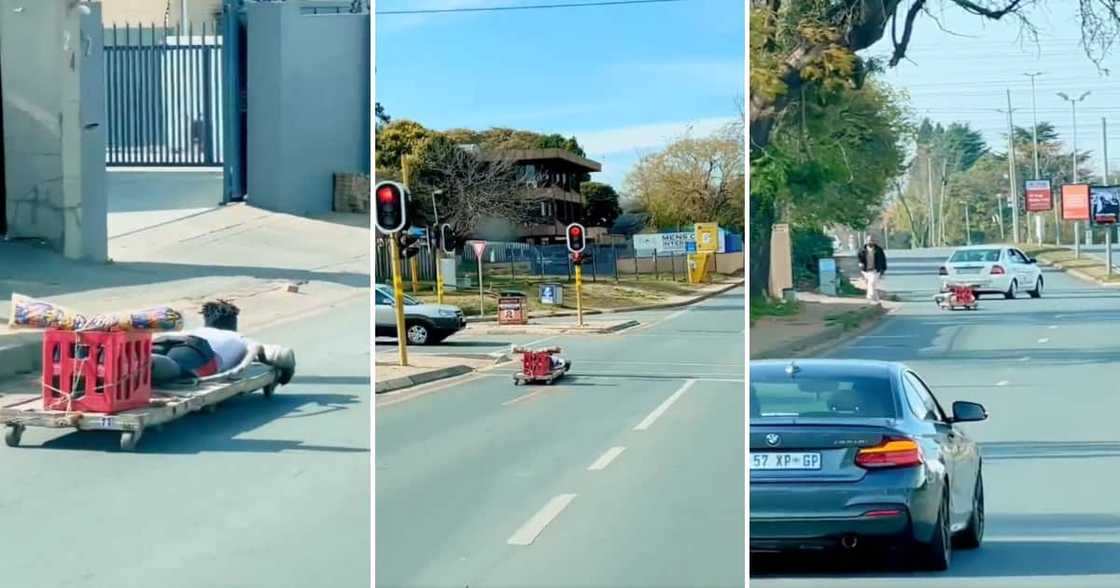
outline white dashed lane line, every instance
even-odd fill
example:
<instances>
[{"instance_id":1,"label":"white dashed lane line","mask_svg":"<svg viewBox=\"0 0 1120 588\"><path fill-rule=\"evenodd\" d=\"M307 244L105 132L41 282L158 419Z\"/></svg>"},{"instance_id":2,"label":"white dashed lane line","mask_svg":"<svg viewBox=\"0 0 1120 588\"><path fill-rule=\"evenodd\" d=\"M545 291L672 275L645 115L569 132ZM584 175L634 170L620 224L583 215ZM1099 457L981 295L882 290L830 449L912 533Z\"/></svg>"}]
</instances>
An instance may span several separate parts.
<instances>
[{"instance_id":1,"label":"white dashed lane line","mask_svg":"<svg viewBox=\"0 0 1120 588\"><path fill-rule=\"evenodd\" d=\"M636 426L632 430L639 431L646 430L663 414L690 388L696 383L696 379L688 379L680 388L664 401Z\"/></svg>"},{"instance_id":2,"label":"white dashed lane line","mask_svg":"<svg viewBox=\"0 0 1120 588\"><path fill-rule=\"evenodd\" d=\"M507 543L511 545L524 546L531 545L544 529L549 524L573 501L577 494L562 494L553 498L509 538Z\"/></svg>"},{"instance_id":3,"label":"white dashed lane line","mask_svg":"<svg viewBox=\"0 0 1120 588\"><path fill-rule=\"evenodd\" d=\"M625 450L625 447L617 446L609 449L590 466L588 467L588 471L599 471L604 469Z\"/></svg>"}]
</instances>

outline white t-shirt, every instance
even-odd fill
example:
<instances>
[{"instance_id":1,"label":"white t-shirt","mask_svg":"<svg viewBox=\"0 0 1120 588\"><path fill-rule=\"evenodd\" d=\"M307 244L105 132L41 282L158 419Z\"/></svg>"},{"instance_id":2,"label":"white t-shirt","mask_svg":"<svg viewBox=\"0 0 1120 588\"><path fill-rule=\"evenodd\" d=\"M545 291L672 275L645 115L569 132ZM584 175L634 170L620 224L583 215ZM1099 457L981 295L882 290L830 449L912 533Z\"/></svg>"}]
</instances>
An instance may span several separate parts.
<instances>
[{"instance_id":1,"label":"white t-shirt","mask_svg":"<svg viewBox=\"0 0 1120 588\"><path fill-rule=\"evenodd\" d=\"M196 336L205 339L219 358L220 364L219 370L223 372L231 369L240 364L248 350L248 344L245 338L233 331L206 327L190 330L187 334Z\"/></svg>"}]
</instances>

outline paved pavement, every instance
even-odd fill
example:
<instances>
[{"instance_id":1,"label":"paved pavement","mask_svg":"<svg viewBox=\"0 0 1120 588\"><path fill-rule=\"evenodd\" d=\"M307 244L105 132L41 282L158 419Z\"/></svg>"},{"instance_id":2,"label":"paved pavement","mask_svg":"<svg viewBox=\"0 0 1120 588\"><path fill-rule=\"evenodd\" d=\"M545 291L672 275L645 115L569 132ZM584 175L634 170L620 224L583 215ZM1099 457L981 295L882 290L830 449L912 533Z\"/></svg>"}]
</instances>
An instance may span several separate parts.
<instances>
[{"instance_id":1,"label":"paved pavement","mask_svg":"<svg viewBox=\"0 0 1120 588\"><path fill-rule=\"evenodd\" d=\"M743 387L744 323L743 289L737 289L685 309L641 313L641 327L614 335L560 336L547 341L562 346L573 363L572 373L552 386L514 387L509 364L455 381L377 397L376 457L377 585L386 587L541 586L743 586L745 538L743 469L744 407ZM477 350L510 343L490 338L470 347Z\"/></svg>"},{"instance_id":2,"label":"paved pavement","mask_svg":"<svg viewBox=\"0 0 1120 588\"><path fill-rule=\"evenodd\" d=\"M0 519L6 539L0 549L5 585L44 588L196 588L205 586L362 588L370 586L370 382L368 301L360 300L304 321L251 333L256 339L292 346L300 359L297 377L267 402L258 394L227 401L214 415L196 414L145 435L136 454L117 452L117 435L27 429L20 448L0 447L0 466L5 482L0 488Z\"/></svg>"},{"instance_id":3,"label":"paved pavement","mask_svg":"<svg viewBox=\"0 0 1120 588\"><path fill-rule=\"evenodd\" d=\"M982 297L979 312L940 312L930 298L937 286L936 269L948 251L889 251L891 268L885 284L906 299L905 307L875 329L832 352L834 357L905 361L922 374L944 405L964 399L983 402L991 414L990 421L962 426L982 445L988 521L984 545L977 551L955 553L951 571L935 574L891 572L862 561L849 566L842 559L789 561L753 556L751 587L898 587L951 586L1017 587L1120 586L1120 515L1115 494L1120 480L1120 396L1115 378L1120 366L1120 340L1114 327L1120 322L1120 292L1091 285L1056 271L1045 270L1046 290L1041 300Z\"/></svg>"}]
</instances>

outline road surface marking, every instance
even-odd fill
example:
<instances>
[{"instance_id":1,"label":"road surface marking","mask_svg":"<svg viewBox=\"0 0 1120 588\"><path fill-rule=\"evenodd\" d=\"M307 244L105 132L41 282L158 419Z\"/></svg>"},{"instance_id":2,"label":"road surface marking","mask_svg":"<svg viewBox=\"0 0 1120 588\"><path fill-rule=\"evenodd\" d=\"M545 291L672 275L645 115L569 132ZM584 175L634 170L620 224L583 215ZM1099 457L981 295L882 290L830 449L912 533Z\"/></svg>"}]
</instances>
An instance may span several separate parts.
<instances>
[{"instance_id":1,"label":"road surface marking","mask_svg":"<svg viewBox=\"0 0 1120 588\"><path fill-rule=\"evenodd\" d=\"M1048 342L1050 340L1047 338L1042 338L1038 339L1038 341L1039 344L1044 344Z\"/></svg>"},{"instance_id":2,"label":"road surface marking","mask_svg":"<svg viewBox=\"0 0 1120 588\"><path fill-rule=\"evenodd\" d=\"M1006 380L1002 380L998 382L997 381L996 386L1001 387L1006 386L1010 383Z\"/></svg>"},{"instance_id":3,"label":"road surface marking","mask_svg":"<svg viewBox=\"0 0 1120 588\"><path fill-rule=\"evenodd\" d=\"M533 347L534 345L538 345L544 342L557 338L560 335L553 335L548 337L543 338L519 345L516 346L523 347Z\"/></svg>"},{"instance_id":4,"label":"road surface marking","mask_svg":"<svg viewBox=\"0 0 1120 588\"><path fill-rule=\"evenodd\" d=\"M546 526L560 514L577 495L573 494L563 494L555 497L551 500L527 522L508 539L507 544L525 546L532 544L538 535L543 531Z\"/></svg>"},{"instance_id":5,"label":"road surface marking","mask_svg":"<svg viewBox=\"0 0 1120 588\"><path fill-rule=\"evenodd\" d=\"M1026 356L1019 359L1020 362L1026 362L1030 360L1031 358L1028 356Z\"/></svg>"},{"instance_id":6,"label":"road surface marking","mask_svg":"<svg viewBox=\"0 0 1120 588\"><path fill-rule=\"evenodd\" d=\"M625 447L617 446L609 449L590 466L588 467L588 471L596 471L605 469L613 460L625 450Z\"/></svg>"},{"instance_id":7,"label":"road surface marking","mask_svg":"<svg viewBox=\"0 0 1120 588\"><path fill-rule=\"evenodd\" d=\"M509 406L521 401L526 400L539 394L539 391L534 391L522 395L502 403L502 406Z\"/></svg>"},{"instance_id":8,"label":"road surface marking","mask_svg":"<svg viewBox=\"0 0 1120 588\"><path fill-rule=\"evenodd\" d=\"M646 430L674 403L697 381L694 379L689 379L680 388L664 401L633 429L636 431Z\"/></svg>"},{"instance_id":9,"label":"road surface marking","mask_svg":"<svg viewBox=\"0 0 1120 588\"><path fill-rule=\"evenodd\" d=\"M1051 330L1055 330L1059 327L1056 325L1050 325L1048 328Z\"/></svg>"}]
</instances>

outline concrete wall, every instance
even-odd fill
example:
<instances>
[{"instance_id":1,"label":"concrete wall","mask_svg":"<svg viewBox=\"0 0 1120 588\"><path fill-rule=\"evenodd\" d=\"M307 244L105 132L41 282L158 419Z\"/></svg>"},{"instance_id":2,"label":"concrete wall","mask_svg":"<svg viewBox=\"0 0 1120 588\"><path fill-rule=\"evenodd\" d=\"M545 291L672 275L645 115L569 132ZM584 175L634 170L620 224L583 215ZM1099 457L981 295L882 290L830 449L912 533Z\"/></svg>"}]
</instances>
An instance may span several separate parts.
<instances>
[{"instance_id":1,"label":"concrete wall","mask_svg":"<svg viewBox=\"0 0 1120 588\"><path fill-rule=\"evenodd\" d=\"M735 252L731 253L716 253L714 261L714 269L717 273L732 274L743 271L745 266L745 257L743 252ZM675 271L678 276L687 276L687 256L683 255L672 256L664 255L656 258L657 272L666 275L671 275ZM654 257L637 257L637 273L642 274L655 274ZM635 270L635 258L619 258L617 262L619 274L633 274Z\"/></svg>"},{"instance_id":2,"label":"concrete wall","mask_svg":"<svg viewBox=\"0 0 1120 588\"><path fill-rule=\"evenodd\" d=\"M3 77L3 99L5 166L9 236L17 238L41 238L70 258L104 259L104 247L88 249L105 231L104 195L92 194L83 204L83 189L97 190L96 178L83 185L83 174L104 174L104 152L103 129L94 127L88 140L82 122L82 95L97 96L102 70L99 35L84 34L99 28L99 4L93 3L83 30L81 11L66 0L27 2L23 0L0 0L0 73ZM103 117L94 104L83 112L91 123ZM91 156L101 132L100 155Z\"/></svg>"},{"instance_id":3,"label":"concrete wall","mask_svg":"<svg viewBox=\"0 0 1120 588\"><path fill-rule=\"evenodd\" d=\"M334 172L369 172L370 113L371 109L369 48L370 44L370 15L303 15L297 2L255 2L247 4L247 113L247 158L248 202L261 208L295 214L317 214L331 211Z\"/></svg>"}]
</instances>

